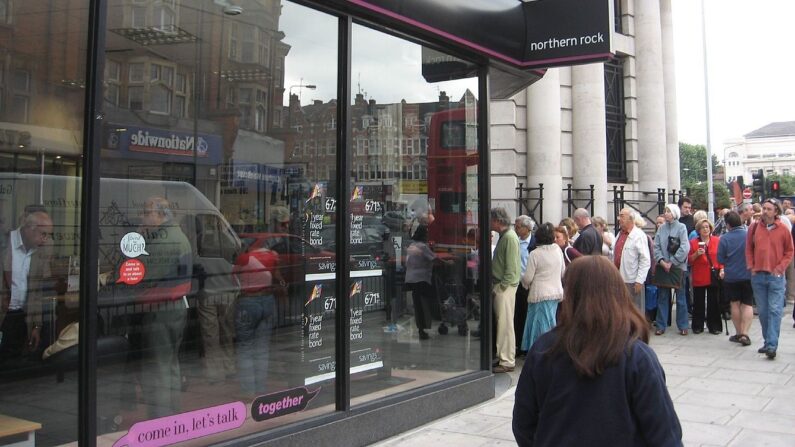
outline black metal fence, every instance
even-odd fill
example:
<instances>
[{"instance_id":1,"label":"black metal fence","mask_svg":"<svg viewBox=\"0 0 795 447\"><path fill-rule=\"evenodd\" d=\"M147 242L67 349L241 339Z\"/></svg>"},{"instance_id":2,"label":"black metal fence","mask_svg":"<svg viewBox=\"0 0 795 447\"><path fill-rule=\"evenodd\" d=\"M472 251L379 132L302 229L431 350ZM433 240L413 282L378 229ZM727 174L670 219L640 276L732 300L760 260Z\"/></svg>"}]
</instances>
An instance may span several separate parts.
<instances>
[{"instance_id":1,"label":"black metal fence","mask_svg":"<svg viewBox=\"0 0 795 447\"><path fill-rule=\"evenodd\" d=\"M538 188L526 187L521 182L516 189L517 193L518 210L520 215L527 215L531 217L538 223L544 222L543 216L544 188L543 184L539 183ZM592 215L594 203L594 185L589 185L589 188L573 188L570 183L563 190L566 198L565 201L568 211L567 215L571 215L576 208L586 208Z\"/></svg>"},{"instance_id":2,"label":"black metal fence","mask_svg":"<svg viewBox=\"0 0 795 447\"><path fill-rule=\"evenodd\" d=\"M629 208L639 213L646 221L648 226L653 230L655 226L656 217L663 214L666 203L677 203L680 198L685 195L682 191L672 190L666 195L666 188L659 188L655 191L626 191L624 186L613 186L613 204L614 210L613 221L617 232L618 229L618 215L621 209L625 208Z\"/></svg>"},{"instance_id":3,"label":"black metal fence","mask_svg":"<svg viewBox=\"0 0 795 447\"><path fill-rule=\"evenodd\" d=\"M543 222L543 206L544 196L543 198L544 187L542 183L539 183L538 188L524 187L524 183L519 183L519 185L516 189L519 215L526 215L532 217L536 222L541 223Z\"/></svg>"},{"instance_id":4,"label":"black metal fence","mask_svg":"<svg viewBox=\"0 0 795 447\"><path fill-rule=\"evenodd\" d=\"M566 194L567 216L572 216L575 210L579 208L584 208L593 216L594 196L594 185L589 185L589 188L572 188L572 184L568 184L564 191ZM587 194L587 199L581 199L582 193Z\"/></svg>"},{"instance_id":5,"label":"black metal fence","mask_svg":"<svg viewBox=\"0 0 795 447\"><path fill-rule=\"evenodd\" d=\"M613 186L613 221L617 231L618 223L618 212L625 207L635 210L645 219L653 230L656 217L663 213L666 203L677 203L680 198L687 194L683 191L678 191L674 189L669 192L664 188L659 188L655 191L627 191L624 186ZM521 182L516 190L519 215L529 215L538 223L543 223L544 193L544 185L540 182L537 187L527 187ZM563 189L567 211L567 215L571 216L577 208L583 208L593 215L594 201L594 184L586 188L573 188L570 183Z\"/></svg>"}]
</instances>

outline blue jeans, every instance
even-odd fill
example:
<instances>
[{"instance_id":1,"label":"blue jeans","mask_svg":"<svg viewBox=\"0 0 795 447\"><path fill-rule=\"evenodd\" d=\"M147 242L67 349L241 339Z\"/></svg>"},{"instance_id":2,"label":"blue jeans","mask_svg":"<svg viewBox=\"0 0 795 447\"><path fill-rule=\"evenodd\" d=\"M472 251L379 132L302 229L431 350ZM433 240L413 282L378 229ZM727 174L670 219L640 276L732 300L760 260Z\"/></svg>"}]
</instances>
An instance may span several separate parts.
<instances>
[{"instance_id":1,"label":"blue jeans","mask_svg":"<svg viewBox=\"0 0 795 447\"><path fill-rule=\"evenodd\" d=\"M784 276L776 276L766 272L760 272L752 275L751 282L757 307L759 314L759 319L766 348L773 350L777 350L782 315L785 296L785 280Z\"/></svg>"},{"instance_id":2,"label":"blue jeans","mask_svg":"<svg viewBox=\"0 0 795 447\"><path fill-rule=\"evenodd\" d=\"M269 343L276 312L275 299L273 295L264 295L262 296L243 296L239 298L235 312L235 326L237 338L237 352L238 374L241 389L247 393L260 395L265 393L269 364Z\"/></svg>"},{"instance_id":3,"label":"blue jeans","mask_svg":"<svg viewBox=\"0 0 795 447\"><path fill-rule=\"evenodd\" d=\"M645 311L652 311L657 309L657 300L658 292L657 287L653 285L647 284L645 287Z\"/></svg>"},{"instance_id":4,"label":"blue jeans","mask_svg":"<svg viewBox=\"0 0 795 447\"><path fill-rule=\"evenodd\" d=\"M668 325L669 311L669 305L671 298L670 290L674 290L676 295L676 324L679 330L688 329L688 310L684 284L685 282L683 278L682 285L679 289L658 288L657 301L657 312L655 324L658 330L666 331Z\"/></svg>"}]
</instances>

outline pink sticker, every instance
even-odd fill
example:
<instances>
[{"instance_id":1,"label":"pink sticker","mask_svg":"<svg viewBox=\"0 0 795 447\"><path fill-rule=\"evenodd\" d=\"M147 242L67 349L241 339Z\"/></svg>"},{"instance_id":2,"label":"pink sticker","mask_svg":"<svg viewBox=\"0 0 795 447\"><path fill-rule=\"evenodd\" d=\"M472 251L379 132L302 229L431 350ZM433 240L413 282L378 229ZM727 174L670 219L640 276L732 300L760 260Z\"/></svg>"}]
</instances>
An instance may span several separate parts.
<instances>
[{"instance_id":1,"label":"pink sticker","mask_svg":"<svg viewBox=\"0 0 795 447\"><path fill-rule=\"evenodd\" d=\"M246 405L242 402L234 402L221 405L179 414L136 423L130 429L124 436L114 443L113 447L131 446L150 447L161 447L238 428L246 421Z\"/></svg>"},{"instance_id":2,"label":"pink sticker","mask_svg":"<svg viewBox=\"0 0 795 447\"><path fill-rule=\"evenodd\" d=\"M143 263L136 259L129 259L122 263L119 269L119 278L117 283L124 283L130 285L134 285L139 283L143 280L145 273L145 267Z\"/></svg>"}]
</instances>

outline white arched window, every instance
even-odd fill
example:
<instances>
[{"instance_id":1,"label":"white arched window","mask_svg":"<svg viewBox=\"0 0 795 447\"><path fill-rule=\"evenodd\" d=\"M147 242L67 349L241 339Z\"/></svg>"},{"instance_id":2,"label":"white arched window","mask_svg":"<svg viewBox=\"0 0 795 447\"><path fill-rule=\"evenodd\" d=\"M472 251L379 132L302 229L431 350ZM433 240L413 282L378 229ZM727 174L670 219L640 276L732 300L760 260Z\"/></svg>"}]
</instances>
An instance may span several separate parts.
<instances>
[{"instance_id":1,"label":"white arched window","mask_svg":"<svg viewBox=\"0 0 795 447\"><path fill-rule=\"evenodd\" d=\"M259 132L264 132L266 125L266 109L261 105L257 105L255 113L255 118L256 130Z\"/></svg>"}]
</instances>

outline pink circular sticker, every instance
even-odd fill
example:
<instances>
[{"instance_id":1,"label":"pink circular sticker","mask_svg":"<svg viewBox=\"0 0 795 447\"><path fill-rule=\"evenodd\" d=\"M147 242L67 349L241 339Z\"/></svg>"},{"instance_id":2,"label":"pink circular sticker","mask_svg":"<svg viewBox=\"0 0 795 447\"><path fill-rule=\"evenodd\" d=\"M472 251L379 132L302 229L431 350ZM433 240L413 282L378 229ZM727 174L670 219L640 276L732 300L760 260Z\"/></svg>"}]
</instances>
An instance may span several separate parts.
<instances>
[{"instance_id":1,"label":"pink circular sticker","mask_svg":"<svg viewBox=\"0 0 795 447\"><path fill-rule=\"evenodd\" d=\"M137 284L143 280L145 273L145 266L140 260L134 259L129 259L122 263L119 269L119 278L117 283L124 283L129 285L133 285Z\"/></svg>"}]
</instances>

